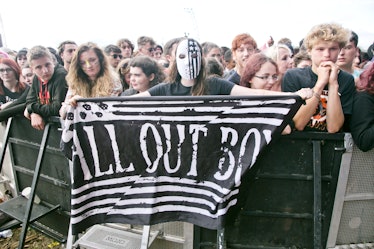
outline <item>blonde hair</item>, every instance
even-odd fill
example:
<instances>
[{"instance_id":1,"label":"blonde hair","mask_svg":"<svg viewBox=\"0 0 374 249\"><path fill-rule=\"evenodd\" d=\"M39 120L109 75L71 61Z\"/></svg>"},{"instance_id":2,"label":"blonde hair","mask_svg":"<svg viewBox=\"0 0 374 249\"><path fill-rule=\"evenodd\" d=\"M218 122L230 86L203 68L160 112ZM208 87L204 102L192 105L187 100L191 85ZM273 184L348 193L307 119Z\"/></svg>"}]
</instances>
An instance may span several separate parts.
<instances>
[{"instance_id":1,"label":"blonde hair","mask_svg":"<svg viewBox=\"0 0 374 249\"><path fill-rule=\"evenodd\" d=\"M326 23L324 24L320 24L315 26L309 31L304 40L304 45L307 50L311 50L318 42L323 41L336 42L338 43L340 48L343 48L349 40L350 38L351 32L347 29L343 28L340 24L332 23Z\"/></svg>"},{"instance_id":2,"label":"blonde hair","mask_svg":"<svg viewBox=\"0 0 374 249\"><path fill-rule=\"evenodd\" d=\"M104 97L112 95L113 91L116 87L116 83L120 82L119 76L109 64L108 60L103 51L94 43L89 42L79 46L72 60L69 71L66 77L69 87L75 95L77 94L83 97ZM93 82L83 70L79 60L80 57L83 52L90 51L88 50L93 50L98 57L98 61L100 65L100 70L96 78Z\"/></svg>"},{"instance_id":3,"label":"blonde hair","mask_svg":"<svg viewBox=\"0 0 374 249\"><path fill-rule=\"evenodd\" d=\"M276 62L278 61L279 53L279 49L281 48L285 49L290 53L288 54L292 55L292 52L290 48L285 44L279 43L281 44L274 45L266 49L265 53L266 55L267 56Z\"/></svg>"}]
</instances>

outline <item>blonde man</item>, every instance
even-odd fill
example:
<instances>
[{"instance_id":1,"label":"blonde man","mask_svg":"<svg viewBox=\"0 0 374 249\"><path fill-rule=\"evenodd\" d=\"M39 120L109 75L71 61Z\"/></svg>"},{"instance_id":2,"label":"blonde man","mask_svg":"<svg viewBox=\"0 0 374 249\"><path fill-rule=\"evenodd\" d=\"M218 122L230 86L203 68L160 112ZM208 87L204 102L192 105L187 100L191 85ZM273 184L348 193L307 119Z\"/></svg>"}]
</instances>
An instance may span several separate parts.
<instances>
[{"instance_id":1,"label":"blonde man","mask_svg":"<svg viewBox=\"0 0 374 249\"><path fill-rule=\"evenodd\" d=\"M306 104L301 107L293 119L296 130L303 130L326 131L331 133L335 133L344 130L348 130L349 119L352 112L352 105L355 92L355 84L352 75L339 69L336 62L341 49L345 46L349 39L350 31L335 23L328 23L314 26L309 32L304 40L304 44L312 60L312 66L304 68L296 68L290 69L285 73L282 83L282 91L293 92L306 87L313 88L314 96L306 101Z\"/></svg>"}]
</instances>

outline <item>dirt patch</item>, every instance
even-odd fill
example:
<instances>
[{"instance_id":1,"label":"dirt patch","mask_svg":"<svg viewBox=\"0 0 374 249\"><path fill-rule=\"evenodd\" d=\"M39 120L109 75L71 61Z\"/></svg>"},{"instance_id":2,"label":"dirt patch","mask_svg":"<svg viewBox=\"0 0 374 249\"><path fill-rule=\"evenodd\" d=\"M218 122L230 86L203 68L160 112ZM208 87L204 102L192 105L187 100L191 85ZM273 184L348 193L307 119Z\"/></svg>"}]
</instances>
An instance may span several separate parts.
<instances>
[{"instance_id":1,"label":"dirt patch","mask_svg":"<svg viewBox=\"0 0 374 249\"><path fill-rule=\"evenodd\" d=\"M61 249L65 247L58 242L33 229L31 228L30 227L27 233L24 245L24 248L31 249ZM13 230L12 228L13 235L9 238L0 238L0 248L3 249L17 249L18 247L21 231L22 233L22 228L14 228Z\"/></svg>"}]
</instances>

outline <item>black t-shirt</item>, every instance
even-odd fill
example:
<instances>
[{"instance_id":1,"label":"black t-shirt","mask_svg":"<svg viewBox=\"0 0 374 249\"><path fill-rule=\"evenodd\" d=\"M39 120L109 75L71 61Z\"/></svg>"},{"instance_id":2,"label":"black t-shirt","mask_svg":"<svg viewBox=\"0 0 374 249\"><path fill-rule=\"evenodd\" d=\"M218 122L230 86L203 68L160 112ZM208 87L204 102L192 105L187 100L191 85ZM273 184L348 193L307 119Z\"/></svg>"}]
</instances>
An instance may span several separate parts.
<instances>
[{"instance_id":1,"label":"black t-shirt","mask_svg":"<svg viewBox=\"0 0 374 249\"><path fill-rule=\"evenodd\" d=\"M285 74L282 81L282 92L295 92L303 88L313 88L317 81L318 77L312 70L310 66L306 68L297 68L289 69ZM339 93L342 107L345 118L344 130L349 131L350 114L352 114L353 98L356 92L355 87L354 79L352 75L348 73L341 70L338 75ZM326 110L328 98L328 84L323 91L321 95L320 103L317 107L316 111L307 125L304 130L327 131L326 122Z\"/></svg>"},{"instance_id":2,"label":"black t-shirt","mask_svg":"<svg viewBox=\"0 0 374 249\"><path fill-rule=\"evenodd\" d=\"M151 96L190 96L192 87L187 87L181 84L181 82L176 82L174 83L162 83L157 85L153 87L148 90ZM230 95L231 91L235 84L226 80L221 79L212 77L212 78L207 79L208 95Z\"/></svg>"},{"instance_id":3,"label":"black t-shirt","mask_svg":"<svg viewBox=\"0 0 374 249\"><path fill-rule=\"evenodd\" d=\"M227 74L224 79L234 83L238 85L240 84L241 76L237 73L235 69L230 70Z\"/></svg>"},{"instance_id":4,"label":"black t-shirt","mask_svg":"<svg viewBox=\"0 0 374 249\"><path fill-rule=\"evenodd\" d=\"M2 87L4 92L4 95L0 95L0 105L5 104L5 103L13 101L17 99L21 96L24 91L20 92L11 92L8 88L4 87Z\"/></svg>"},{"instance_id":5,"label":"black t-shirt","mask_svg":"<svg viewBox=\"0 0 374 249\"><path fill-rule=\"evenodd\" d=\"M374 148L374 95L365 91L363 92L358 92L354 99L353 110L351 124L351 131L353 139L358 147L363 151L367 151Z\"/></svg>"}]
</instances>

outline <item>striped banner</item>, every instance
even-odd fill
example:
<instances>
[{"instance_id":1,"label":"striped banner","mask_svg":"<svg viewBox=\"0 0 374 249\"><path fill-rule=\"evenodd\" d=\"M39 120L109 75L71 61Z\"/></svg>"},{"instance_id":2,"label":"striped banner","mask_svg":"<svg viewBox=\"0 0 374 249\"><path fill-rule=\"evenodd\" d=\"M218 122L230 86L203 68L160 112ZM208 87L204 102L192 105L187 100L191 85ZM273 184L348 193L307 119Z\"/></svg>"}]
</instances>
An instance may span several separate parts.
<instances>
[{"instance_id":1,"label":"striped banner","mask_svg":"<svg viewBox=\"0 0 374 249\"><path fill-rule=\"evenodd\" d=\"M208 96L202 97L97 98L80 100L77 107L69 110L62 137L62 143L65 154L73 163L72 182L72 201L71 218L73 234L77 234L95 224L104 223L121 223L143 225L148 225L172 221L183 221L211 229L218 229L224 225L224 216L232 206L236 204L242 175L253 166L259 154L274 137L278 136L300 107L302 100L296 96L261 96L257 97Z\"/></svg>"}]
</instances>

